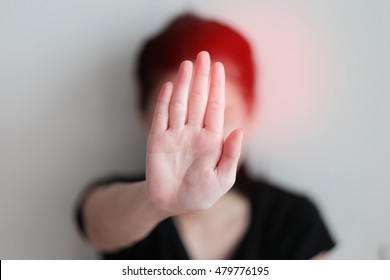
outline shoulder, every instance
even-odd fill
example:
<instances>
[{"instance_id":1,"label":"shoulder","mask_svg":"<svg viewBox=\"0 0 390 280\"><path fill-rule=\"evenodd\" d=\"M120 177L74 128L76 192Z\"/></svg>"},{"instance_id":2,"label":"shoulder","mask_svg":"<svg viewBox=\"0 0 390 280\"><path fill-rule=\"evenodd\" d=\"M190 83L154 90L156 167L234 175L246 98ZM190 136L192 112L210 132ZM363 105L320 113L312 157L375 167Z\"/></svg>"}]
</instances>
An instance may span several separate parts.
<instances>
[{"instance_id":1,"label":"shoulder","mask_svg":"<svg viewBox=\"0 0 390 280\"><path fill-rule=\"evenodd\" d=\"M263 210L269 207L276 208L280 211L287 210L291 210L291 208L304 208L308 207L311 208L315 207L311 200L304 195L300 193L290 190L263 177L255 177L252 175L248 175L247 171L245 173L241 172L237 178L237 182L239 186L238 189L249 197L257 203L263 205Z\"/></svg>"},{"instance_id":2,"label":"shoulder","mask_svg":"<svg viewBox=\"0 0 390 280\"><path fill-rule=\"evenodd\" d=\"M255 211L254 216L262 226L265 240L271 245L275 258L290 259L309 259L321 252L330 250L335 244L332 237L320 212L314 201L307 196L299 193L288 190L278 185L262 179L256 179L251 181L251 197Z\"/></svg>"},{"instance_id":3,"label":"shoulder","mask_svg":"<svg viewBox=\"0 0 390 280\"><path fill-rule=\"evenodd\" d=\"M253 192L253 199L257 202L263 204L263 210L268 207L274 210L278 209L278 212L285 212L290 215L295 212L302 213L312 212L318 211L313 200L306 195L298 192L286 189L286 188L271 182L263 180L259 181L254 181Z\"/></svg>"},{"instance_id":4,"label":"shoulder","mask_svg":"<svg viewBox=\"0 0 390 280\"><path fill-rule=\"evenodd\" d=\"M289 190L271 182L263 180L255 181L254 182L252 194L252 200L258 207L258 211L263 215L273 219L287 223L293 227L303 227L309 223L313 223L321 219L319 210L314 201L306 195Z\"/></svg>"}]
</instances>

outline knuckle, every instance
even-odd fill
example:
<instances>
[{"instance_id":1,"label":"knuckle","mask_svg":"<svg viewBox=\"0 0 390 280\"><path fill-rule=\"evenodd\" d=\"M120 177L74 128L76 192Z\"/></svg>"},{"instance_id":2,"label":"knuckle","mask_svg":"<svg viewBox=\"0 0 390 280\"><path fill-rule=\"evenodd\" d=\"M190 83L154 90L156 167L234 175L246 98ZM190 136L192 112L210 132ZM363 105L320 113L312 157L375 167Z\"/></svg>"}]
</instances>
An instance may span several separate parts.
<instances>
[{"instance_id":1,"label":"knuckle","mask_svg":"<svg viewBox=\"0 0 390 280\"><path fill-rule=\"evenodd\" d=\"M154 115L154 118L157 119L164 119L165 118L165 114L164 113L160 111L156 111Z\"/></svg>"},{"instance_id":2,"label":"knuckle","mask_svg":"<svg viewBox=\"0 0 390 280\"><path fill-rule=\"evenodd\" d=\"M195 103L199 103L203 102L204 98L205 100L204 96L205 96L201 90L193 90L191 93L190 98L191 102Z\"/></svg>"},{"instance_id":3,"label":"knuckle","mask_svg":"<svg viewBox=\"0 0 390 280\"><path fill-rule=\"evenodd\" d=\"M209 109L214 110L222 110L224 107L223 103L219 101L215 100L209 100L207 105Z\"/></svg>"},{"instance_id":4,"label":"knuckle","mask_svg":"<svg viewBox=\"0 0 390 280\"><path fill-rule=\"evenodd\" d=\"M223 185L224 185L230 188L231 187L234 185L236 178L235 179L235 174L230 174L226 176L224 176L222 181Z\"/></svg>"},{"instance_id":5,"label":"knuckle","mask_svg":"<svg viewBox=\"0 0 390 280\"><path fill-rule=\"evenodd\" d=\"M177 100L173 100L171 103L170 107L172 108L170 109L177 110L183 110L185 108L185 104L181 101Z\"/></svg>"}]
</instances>

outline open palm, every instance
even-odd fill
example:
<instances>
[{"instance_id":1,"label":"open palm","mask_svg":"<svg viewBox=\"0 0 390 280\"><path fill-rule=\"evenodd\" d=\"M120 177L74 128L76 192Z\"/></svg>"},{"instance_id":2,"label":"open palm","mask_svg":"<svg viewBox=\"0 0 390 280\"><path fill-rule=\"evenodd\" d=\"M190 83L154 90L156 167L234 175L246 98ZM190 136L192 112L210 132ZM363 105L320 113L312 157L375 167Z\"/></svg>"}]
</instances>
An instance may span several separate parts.
<instances>
[{"instance_id":1,"label":"open palm","mask_svg":"<svg viewBox=\"0 0 390 280\"><path fill-rule=\"evenodd\" d=\"M152 126L149 134L147 146L146 179L146 189L149 199L159 208L172 214L179 214L191 211L204 210L210 207L231 188L235 181L237 166L242 144L242 133L239 129L232 132L227 138L223 140L223 131L225 100L225 76L223 64L216 62L210 72L210 58L208 52L200 52L198 56L194 67L191 61L184 61L180 67L175 85L169 82L162 87L155 109Z\"/></svg>"}]
</instances>

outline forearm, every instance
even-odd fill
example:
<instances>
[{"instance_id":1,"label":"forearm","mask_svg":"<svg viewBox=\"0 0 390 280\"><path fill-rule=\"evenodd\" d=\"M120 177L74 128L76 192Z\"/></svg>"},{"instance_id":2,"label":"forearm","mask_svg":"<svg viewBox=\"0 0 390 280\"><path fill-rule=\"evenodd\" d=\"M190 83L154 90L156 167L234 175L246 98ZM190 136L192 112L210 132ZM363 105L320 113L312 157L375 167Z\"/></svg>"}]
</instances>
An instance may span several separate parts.
<instances>
[{"instance_id":1,"label":"forearm","mask_svg":"<svg viewBox=\"0 0 390 280\"><path fill-rule=\"evenodd\" d=\"M84 217L85 229L87 235L90 240L98 249L106 251L113 251L132 244L142 239L161 221L169 216L169 215L158 209L150 202L146 195L145 188L145 181L142 182L117 184L107 187L100 187L91 192L86 198L83 205L82 213Z\"/></svg>"}]
</instances>

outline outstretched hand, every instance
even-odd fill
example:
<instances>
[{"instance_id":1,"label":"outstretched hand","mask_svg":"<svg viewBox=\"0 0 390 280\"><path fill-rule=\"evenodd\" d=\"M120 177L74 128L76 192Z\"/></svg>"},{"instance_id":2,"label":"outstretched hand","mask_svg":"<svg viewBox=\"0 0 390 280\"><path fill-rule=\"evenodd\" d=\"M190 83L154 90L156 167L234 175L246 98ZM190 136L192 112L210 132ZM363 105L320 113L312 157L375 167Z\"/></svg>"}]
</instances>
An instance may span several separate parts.
<instances>
[{"instance_id":1,"label":"outstretched hand","mask_svg":"<svg viewBox=\"0 0 390 280\"><path fill-rule=\"evenodd\" d=\"M225 100L225 76L223 64L219 62L215 63L210 69L210 55L204 51L198 54L195 65L189 61L184 61L180 66L175 84L168 82L162 87L155 109L153 120L147 143L146 174L146 191L148 197L156 207L172 215L176 215L188 212L208 209L232 187L235 181L238 161L241 151L243 132L239 129L233 131L227 138L223 139Z\"/></svg>"}]
</instances>

